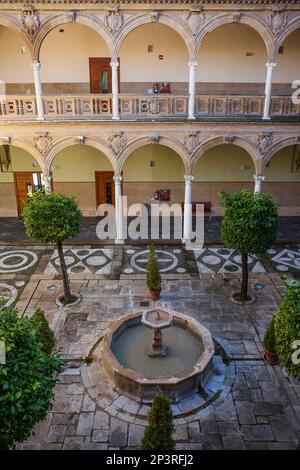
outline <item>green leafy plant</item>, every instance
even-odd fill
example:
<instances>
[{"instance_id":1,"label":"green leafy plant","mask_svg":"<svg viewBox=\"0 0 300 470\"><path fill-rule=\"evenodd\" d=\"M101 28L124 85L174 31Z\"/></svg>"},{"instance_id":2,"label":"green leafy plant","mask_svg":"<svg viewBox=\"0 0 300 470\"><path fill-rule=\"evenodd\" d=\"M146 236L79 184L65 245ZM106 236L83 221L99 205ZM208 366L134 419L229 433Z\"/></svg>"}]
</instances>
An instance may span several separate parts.
<instances>
[{"instance_id":1,"label":"green leafy plant","mask_svg":"<svg viewBox=\"0 0 300 470\"><path fill-rule=\"evenodd\" d=\"M148 416L148 424L145 430L142 442L142 450L173 450L175 447L175 442L172 436L174 431L173 420L173 416L168 399L166 397L156 396L153 401Z\"/></svg>"},{"instance_id":2,"label":"green leafy plant","mask_svg":"<svg viewBox=\"0 0 300 470\"><path fill-rule=\"evenodd\" d=\"M50 327L46 318L43 310L37 309L32 316L30 320L33 324L40 335L43 348L43 351L49 356L50 356L55 346L55 341L54 334Z\"/></svg>"},{"instance_id":3,"label":"green leafy plant","mask_svg":"<svg viewBox=\"0 0 300 470\"><path fill-rule=\"evenodd\" d=\"M274 321L274 317L273 317L269 324L264 336L264 345L267 350L273 353L276 353L276 349L275 332Z\"/></svg>"},{"instance_id":4,"label":"green leafy plant","mask_svg":"<svg viewBox=\"0 0 300 470\"><path fill-rule=\"evenodd\" d=\"M72 238L78 234L81 226L82 214L74 198L55 193L50 193L43 191L38 191L26 200L23 214L24 218L25 229L28 236L39 243L49 243L57 245L63 279L64 291L64 301L66 304L72 302L69 280L65 263L62 243L64 240Z\"/></svg>"},{"instance_id":5,"label":"green leafy plant","mask_svg":"<svg viewBox=\"0 0 300 470\"><path fill-rule=\"evenodd\" d=\"M161 289L161 277L160 275L158 262L156 257L155 252L154 244L150 244L150 251L148 261L146 279L146 283L149 290L150 291L160 291Z\"/></svg>"},{"instance_id":6,"label":"green leafy plant","mask_svg":"<svg viewBox=\"0 0 300 470\"><path fill-rule=\"evenodd\" d=\"M17 442L21 442L29 437L35 424L44 420L48 411L52 405L54 395L53 391L56 381L54 374L60 372L64 364L58 353L54 351L49 355L45 354L41 335L36 326L28 317L19 318L16 309L3 308L0 314L0 340L4 342L6 355L5 364L0 364L0 449L9 449Z\"/></svg>"},{"instance_id":7,"label":"green leafy plant","mask_svg":"<svg viewBox=\"0 0 300 470\"><path fill-rule=\"evenodd\" d=\"M262 193L254 194L247 190L242 190L230 195L224 192L220 193L225 211L221 228L221 234L224 245L228 248L236 249L241 252L242 270L242 277L241 290L239 294L236 298L243 302L248 300L248 254L259 255L264 253L270 248L276 239L278 220L278 205L273 199L271 195Z\"/></svg>"},{"instance_id":8,"label":"green leafy plant","mask_svg":"<svg viewBox=\"0 0 300 470\"><path fill-rule=\"evenodd\" d=\"M274 325L275 329L276 351L280 358L280 362L281 366L285 367L289 374L299 379L300 379L300 354L296 352L297 348L299 351L300 343L300 282L292 281L286 278L285 281L287 286L287 290L284 296L275 316Z\"/></svg>"}]
</instances>

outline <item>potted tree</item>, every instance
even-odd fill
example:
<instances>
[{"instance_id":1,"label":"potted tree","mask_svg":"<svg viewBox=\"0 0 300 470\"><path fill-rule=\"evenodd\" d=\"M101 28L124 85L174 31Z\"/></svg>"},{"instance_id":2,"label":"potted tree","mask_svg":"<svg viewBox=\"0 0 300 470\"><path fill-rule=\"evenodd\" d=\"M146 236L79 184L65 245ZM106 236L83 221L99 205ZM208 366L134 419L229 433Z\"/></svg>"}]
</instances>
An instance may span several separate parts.
<instances>
[{"instance_id":1,"label":"potted tree","mask_svg":"<svg viewBox=\"0 0 300 470\"><path fill-rule=\"evenodd\" d=\"M173 420L173 416L168 399L166 397L156 396L153 401L148 416L148 424L145 430L142 442L142 450L175 450L175 443L172 435L174 431Z\"/></svg>"},{"instance_id":2,"label":"potted tree","mask_svg":"<svg viewBox=\"0 0 300 470\"><path fill-rule=\"evenodd\" d=\"M247 190L241 190L233 194L229 194L224 192L220 193L225 211L221 227L221 236L225 247L235 249L241 252L242 276L241 289L239 293L234 293L232 297L233 301L243 304L254 301L256 297L248 295L248 254L258 255L263 254L270 248L276 239L278 219L278 204L274 202L272 196L267 194L259 193L254 194Z\"/></svg>"},{"instance_id":3,"label":"potted tree","mask_svg":"<svg viewBox=\"0 0 300 470\"><path fill-rule=\"evenodd\" d=\"M161 288L161 278L159 270L158 262L155 253L154 244L150 244L150 249L148 261L146 278L146 282L148 289L148 293L149 297L153 300L157 300L160 296Z\"/></svg>"},{"instance_id":4,"label":"potted tree","mask_svg":"<svg viewBox=\"0 0 300 470\"><path fill-rule=\"evenodd\" d=\"M39 243L56 243L60 262L64 289L64 295L62 299L63 304L67 305L72 303L77 300L76 296L71 294L70 285L64 257L63 246L62 244L64 240L72 238L78 234L81 226L82 214L74 198L65 196L61 194L39 191L34 193L27 199L23 213L25 229L28 236Z\"/></svg>"},{"instance_id":5,"label":"potted tree","mask_svg":"<svg viewBox=\"0 0 300 470\"><path fill-rule=\"evenodd\" d=\"M278 356L276 352L276 341L275 336L274 321L274 317L273 317L265 333L264 338L264 358L269 364L273 364L274 365L278 363Z\"/></svg>"}]
</instances>

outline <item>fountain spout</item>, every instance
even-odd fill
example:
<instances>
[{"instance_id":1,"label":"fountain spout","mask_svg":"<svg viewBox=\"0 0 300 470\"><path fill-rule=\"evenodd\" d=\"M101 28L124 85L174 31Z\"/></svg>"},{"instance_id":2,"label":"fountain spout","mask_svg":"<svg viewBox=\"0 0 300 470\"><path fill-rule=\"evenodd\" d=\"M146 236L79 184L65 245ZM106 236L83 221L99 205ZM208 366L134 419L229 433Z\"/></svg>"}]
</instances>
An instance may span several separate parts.
<instances>
[{"instance_id":1,"label":"fountain spout","mask_svg":"<svg viewBox=\"0 0 300 470\"><path fill-rule=\"evenodd\" d=\"M148 353L149 356L157 357L158 356L165 356L167 353L167 348L163 346L163 341L162 330L171 326L173 318L171 313L163 310L148 310L143 313L141 322L146 326L153 329L153 341Z\"/></svg>"}]
</instances>

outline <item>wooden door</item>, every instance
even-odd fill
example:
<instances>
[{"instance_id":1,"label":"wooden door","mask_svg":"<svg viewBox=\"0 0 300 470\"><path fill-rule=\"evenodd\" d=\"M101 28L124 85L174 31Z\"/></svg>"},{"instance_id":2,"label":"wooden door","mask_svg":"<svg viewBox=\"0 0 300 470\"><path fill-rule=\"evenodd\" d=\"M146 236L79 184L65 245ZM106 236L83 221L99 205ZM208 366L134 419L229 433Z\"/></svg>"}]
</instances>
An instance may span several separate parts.
<instances>
[{"instance_id":1,"label":"wooden door","mask_svg":"<svg viewBox=\"0 0 300 470\"><path fill-rule=\"evenodd\" d=\"M14 174L17 201L18 213L19 217L23 213L24 205L28 197L28 193L33 192L34 190L34 186L33 173L29 172L19 172Z\"/></svg>"},{"instance_id":2,"label":"wooden door","mask_svg":"<svg viewBox=\"0 0 300 470\"><path fill-rule=\"evenodd\" d=\"M96 194L97 208L101 204L110 204L115 205L115 187L113 177L115 172L111 171L104 171L95 173L96 185Z\"/></svg>"},{"instance_id":3,"label":"wooden door","mask_svg":"<svg viewBox=\"0 0 300 470\"><path fill-rule=\"evenodd\" d=\"M96 93L103 94L112 92L112 73L110 63L112 58L107 57L103 58L89 58L90 78L90 93ZM120 66L118 69L118 75L120 78Z\"/></svg>"}]
</instances>

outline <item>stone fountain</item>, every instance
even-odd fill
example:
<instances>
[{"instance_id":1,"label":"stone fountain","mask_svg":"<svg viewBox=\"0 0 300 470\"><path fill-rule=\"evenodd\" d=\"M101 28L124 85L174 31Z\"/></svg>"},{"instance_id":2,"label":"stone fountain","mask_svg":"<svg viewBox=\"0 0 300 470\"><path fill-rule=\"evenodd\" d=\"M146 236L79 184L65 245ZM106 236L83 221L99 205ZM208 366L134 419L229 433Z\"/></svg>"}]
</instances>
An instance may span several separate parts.
<instances>
[{"instance_id":1,"label":"stone fountain","mask_svg":"<svg viewBox=\"0 0 300 470\"><path fill-rule=\"evenodd\" d=\"M101 345L100 358L103 369L107 378L113 387L122 393L146 403L150 402L158 393L166 396L174 403L199 391L205 384L211 376L213 369L214 343L210 332L196 320L178 312L160 308L150 310L134 312L126 315L115 321L104 336Z\"/></svg>"}]
</instances>

